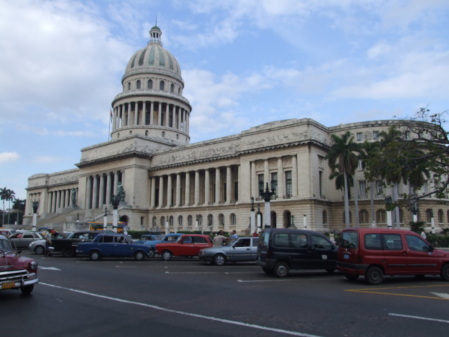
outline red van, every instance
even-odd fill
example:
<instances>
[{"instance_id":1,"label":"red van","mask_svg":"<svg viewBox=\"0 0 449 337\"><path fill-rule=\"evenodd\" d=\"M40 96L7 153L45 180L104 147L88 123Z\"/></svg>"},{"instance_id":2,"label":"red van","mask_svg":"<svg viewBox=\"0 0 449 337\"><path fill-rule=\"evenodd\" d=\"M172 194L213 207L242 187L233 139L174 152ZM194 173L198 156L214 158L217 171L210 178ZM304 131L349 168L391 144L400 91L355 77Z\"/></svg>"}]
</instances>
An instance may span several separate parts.
<instances>
[{"instance_id":1,"label":"red van","mask_svg":"<svg viewBox=\"0 0 449 337\"><path fill-rule=\"evenodd\" d=\"M443 280L449 281L449 253L442 250L436 249L419 235L412 231L392 229L347 229L343 231L338 251L337 268L350 280L356 280L360 275L364 276L367 283L372 284L380 284L383 280L385 275L440 275Z\"/></svg>"}]
</instances>

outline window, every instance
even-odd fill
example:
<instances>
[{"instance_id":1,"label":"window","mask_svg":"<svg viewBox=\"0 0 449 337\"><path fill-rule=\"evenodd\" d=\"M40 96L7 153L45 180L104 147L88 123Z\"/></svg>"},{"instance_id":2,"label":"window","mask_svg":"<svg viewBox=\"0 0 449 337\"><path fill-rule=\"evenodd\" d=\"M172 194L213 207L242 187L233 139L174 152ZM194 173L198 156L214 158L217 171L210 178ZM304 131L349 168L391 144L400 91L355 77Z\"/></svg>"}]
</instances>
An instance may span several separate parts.
<instances>
[{"instance_id":1,"label":"window","mask_svg":"<svg viewBox=\"0 0 449 337\"><path fill-rule=\"evenodd\" d=\"M295 248L307 248L308 246L307 236L304 234L290 234L291 242L291 246Z\"/></svg>"},{"instance_id":2,"label":"window","mask_svg":"<svg viewBox=\"0 0 449 337\"><path fill-rule=\"evenodd\" d=\"M209 242L205 239L207 238L201 237L193 237L193 243L196 244L205 244Z\"/></svg>"},{"instance_id":3,"label":"window","mask_svg":"<svg viewBox=\"0 0 449 337\"><path fill-rule=\"evenodd\" d=\"M383 184L381 180L377 180L376 183L376 187L375 185L376 191L376 195L382 195L383 193Z\"/></svg>"},{"instance_id":4,"label":"window","mask_svg":"<svg viewBox=\"0 0 449 337\"><path fill-rule=\"evenodd\" d=\"M150 78L150 80L148 80L147 85L148 90L149 89L153 89L153 82Z\"/></svg>"},{"instance_id":5,"label":"window","mask_svg":"<svg viewBox=\"0 0 449 337\"><path fill-rule=\"evenodd\" d=\"M363 133L359 132L356 134L356 137L357 141L361 142L362 140L363 142Z\"/></svg>"},{"instance_id":6,"label":"window","mask_svg":"<svg viewBox=\"0 0 449 337\"><path fill-rule=\"evenodd\" d=\"M236 224L236 216L233 212L230 216L230 221L232 226L235 226Z\"/></svg>"},{"instance_id":7,"label":"window","mask_svg":"<svg viewBox=\"0 0 449 337\"><path fill-rule=\"evenodd\" d=\"M386 211L382 209L378 210L377 209L376 216L376 222L379 223L386 223Z\"/></svg>"},{"instance_id":8,"label":"window","mask_svg":"<svg viewBox=\"0 0 449 337\"><path fill-rule=\"evenodd\" d=\"M429 251L429 247L427 243L418 237L411 235L406 235L405 238L406 236L407 245L410 250L415 251L427 252Z\"/></svg>"},{"instance_id":9,"label":"window","mask_svg":"<svg viewBox=\"0 0 449 337\"><path fill-rule=\"evenodd\" d=\"M363 160L359 160L358 163L358 169L361 170L365 169L365 162Z\"/></svg>"},{"instance_id":10,"label":"window","mask_svg":"<svg viewBox=\"0 0 449 337\"><path fill-rule=\"evenodd\" d=\"M323 195L322 186L323 175L323 171L320 170L319 173L319 195L322 199Z\"/></svg>"},{"instance_id":11,"label":"window","mask_svg":"<svg viewBox=\"0 0 449 337\"><path fill-rule=\"evenodd\" d=\"M359 219L361 223L369 223L369 216L367 210L361 210L359 214Z\"/></svg>"},{"instance_id":12,"label":"window","mask_svg":"<svg viewBox=\"0 0 449 337\"><path fill-rule=\"evenodd\" d=\"M173 93L174 93L174 84L171 84L170 88L170 92Z\"/></svg>"},{"instance_id":13,"label":"window","mask_svg":"<svg viewBox=\"0 0 449 337\"><path fill-rule=\"evenodd\" d=\"M136 88L139 89L141 89L141 81L139 80L137 80L136 84Z\"/></svg>"},{"instance_id":14,"label":"window","mask_svg":"<svg viewBox=\"0 0 449 337\"><path fill-rule=\"evenodd\" d=\"M128 90L131 90L131 83L128 82Z\"/></svg>"},{"instance_id":15,"label":"window","mask_svg":"<svg viewBox=\"0 0 449 337\"><path fill-rule=\"evenodd\" d=\"M264 189L264 176L263 174L259 174L258 177L258 183L259 195L263 193Z\"/></svg>"},{"instance_id":16,"label":"window","mask_svg":"<svg viewBox=\"0 0 449 337\"><path fill-rule=\"evenodd\" d=\"M359 194L360 198L366 198L366 181L362 180L364 181L359 181Z\"/></svg>"},{"instance_id":17,"label":"window","mask_svg":"<svg viewBox=\"0 0 449 337\"><path fill-rule=\"evenodd\" d=\"M290 171L286 171L285 174L285 185L286 197L289 198L292 196L292 172Z\"/></svg>"},{"instance_id":18,"label":"window","mask_svg":"<svg viewBox=\"0 0 449 337\"><path fill-rule=\"evenodd\" d=\"M401 237L399 234L383 234L383 246L385 250L402 250L403 248Z\"/></svg>"},{"instance_id":19,"label":"window","mask_svg":"<svg viewBox=\"0 0 449 337\"><path fill-rule=\"evenodd\" d=\"M379 140L379 131L373 131L373 140L375 141Z\"/></svg>"},{"instance_id":20,"label":"window","mask_svg":"<svg viewBox=\"0 0 449 337\"><path fill-rule=\"evenodd\" d=\"M382 241L381 234L366 234L364 239L365 241L365 248L369 250L382 250Z\"/></svg>"},{"instance_id":21,"label":"window","mask_svg":"<svg viewBox=\"0 0 449 337\"><path fill-rule=\"evenodd\" d=\"M275 173L271 173L271 187L272 189L276 194L278 182L278 176L277 172L273 172Z\"/></svg>"},{"instance_id":22,"label":"window","mask_svg":"<svg viewBox=\"0 0 449 337\"><path fill-rule=\"evenodd\" d=\"M164 81L160 81L160 90L163 91L165 87Z\"/></svg>"},{"instance_id":23,"label":"window","mask_svg":"<svg viewBox=\"0 0 449 337\"><path fill-rule=\"evenodd\" d=\"M322 214L322 218L323 224L327 224L327 214L326 210L323 210Z\"/></svg>"},{"instance_id":24,"label":"window","mask_svg":"<svg viewBox=\"0 0 449 337\"><path fill-rule=\"evenodd\" d=\"M332 247L331 243L324 238L320 236L314 235L312 235L312 244L313 248L318 249L328 250L332 249Z\"/></svg>"}]
</instances>

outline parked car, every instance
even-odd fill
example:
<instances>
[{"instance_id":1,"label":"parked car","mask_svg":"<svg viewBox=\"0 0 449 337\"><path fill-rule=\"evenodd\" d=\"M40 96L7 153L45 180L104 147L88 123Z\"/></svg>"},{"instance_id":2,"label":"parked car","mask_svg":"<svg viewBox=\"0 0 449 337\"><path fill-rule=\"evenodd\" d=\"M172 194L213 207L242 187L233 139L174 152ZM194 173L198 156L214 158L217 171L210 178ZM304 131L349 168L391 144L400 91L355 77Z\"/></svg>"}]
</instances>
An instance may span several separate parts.
<instances>
[{"instance_id":1,"label":"parked car","mask_svg":"<svg viewBox=\"0 0 449 337\"><path fill-rule=\"evenodd\" d=\"M8 238L15 233L16 233L16 230L14 229L4 228L0 228L0 235L2 235L6 237L7 238Z\"/></svg>"},{"instance_id":2,"label":"parked car","mask_svg":"<svg viewBox=\"0 0 449 337\"><path fill-rule=\"evenodd\" d=\"M373 285L382 283L385 275L415 275L419 276L428 275L440 275L443 280L449 281L449 253L442 250L436 249L419 235L412 231L392 229L366 229L345 229L342 233L340 246L338 250L338 269L350 280L355 280L360 276L364 276L366 282Z\"/></svg>"},{"instance_id":3,"label":"parked car","mask_svg":"<svg viewBox=\"0 0 449 337\"><path fill-rule=\"evenodd\" d=\"M153 241L160 241L163 237L165 235L161 234L144 234L142 235L141 235L139 240L134 240L134 243L146 244Z\"/></svg>"},{"instance_id":4,"label":"parked car","mask_svg":"<svg viewBox=\"0 0 449 337\"><path fill-rule=\"evenodd\" d=\"M163 236L159 239L146 241L145 244L149 245L150 249L149 256L153 258L156 254L156 245L160 243L172 243L177 241L183 234L181 233L170 233Z\"/></svg>"},{"instance_id":5,"label":"parked car","mask_svg":"<svg viewBox=\"0 0 449 337\"><path fill-rule=\"evenodd\" d=\"M33 241L30 243L28 249L33 252L37 255L42 255L47 253L48 251L48 243L46 239L44 237L44 239ZM52 235L55 237L52 239L66 239L70 237L73 233L57 233Z\"/></svg>"},{"instance_id":6,"label":"parked car","mask_svg":"<svg viewBox=\"0 0 449 337\"><path fill-rule=\"evenodd\" d=\"M105 231L99 231L88 230L84 231L78 231L65 238L51 238L51 244L48 248L51 253L56 252L61 252L64 257L72 257L76 256L77 252L77 245L81 242L89 242L93 240L96 236L102 233L105 233ZM111 231L107 231L110 233L115 233Z\"/></svg>"},{"instance_id":7,"label":"parked car","mask_svg":"<svg viewBox=\"0 0 449 337\"><path fill-rule=\"evenodd\" d=\"M174 256L191 256L189 257L198 256L199 251L203 249L212 247L213 245L211 238L207 235L197 234L184 234L180 236L176 242L167 242L156 244L156 253L161 255L163 260L168 261Z\"/></svg>"},{"instance_id":8,"label":"parked car","mask_svg":"<svg viewBox=\"0 0 449 337\"><path fill-rule=\"evenodd\" d=\"M10 241L4 236L0 235L0 290L11 289L20 289L23 294L30 294L35 286L39 281L37 274L38 270L38 264L35 260L25 257L23 257L13 252L13 248Z\"/></svg>"},{"instance_id":9,"label":"parked car","mask_svg":"<svg viewBox=\"0 0 449 337\"><path fill-rule=\"evenodd\" d=\"M43 238L39 233L31 231L24 231L22 232L18 232L10 236L9 239L11 243L13 248L18 249L28 249L30 243L34 241L40 240L44 239Z\"/></svg>"},{"instance_id":10,"label":"parked car","mask_svg":"<svg viewBox=\"0 0 449 337\"><path fill-rule=\"evenodd\" d=\"M258 245L256 263L261 266L264 272L268 274L274 274L279 277L286 277L289 273L290 269L323 269L329 272L333 272L336 268L337 252L337 247L325 236L319 233L313 231L292 229L285 229L267 228L262 231Z\"/></svg>"},{"instance_id":11,"label":"parked car","mask_svg":"<svg viewBox=\"0 0 449 337\"><path fill-rule=\"evenodd\" d=\"M212 263L219 266L223 265L227 262L237 262L250 261L255 262L257 255L257 246L259 241L259 237L240 237L235 239L234 239L226 246L206 248L201 250L198 255L201 262L202 261Z\"/></svg>"},{"instance_id":12,"label":"parked car","mask_svg":"<svg viewBox=\"0 0 449 337\"><path fill-rule=\"evenodd\" d=\"M88 255L93 262L99 260L103 257L133 257L138 261L142 260L147 256L150 249L146 244L135 244L130 237L122 234L110 233L106 234L99 234L90 242L80 242L77 247L77 252Z\"/></svg>"}]
</instances>

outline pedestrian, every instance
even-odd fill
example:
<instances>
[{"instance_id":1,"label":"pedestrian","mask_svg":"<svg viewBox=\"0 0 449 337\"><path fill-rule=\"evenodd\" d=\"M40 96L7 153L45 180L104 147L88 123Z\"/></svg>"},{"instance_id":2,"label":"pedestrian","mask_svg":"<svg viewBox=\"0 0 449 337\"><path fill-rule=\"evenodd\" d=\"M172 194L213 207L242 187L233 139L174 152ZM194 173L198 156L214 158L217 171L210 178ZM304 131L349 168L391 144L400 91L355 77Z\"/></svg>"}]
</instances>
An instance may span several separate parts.
<instances>
[{"instance_id":1,"label":"pedestrian","mask_svg":"<svg viewBox=\"0 0 449 337\"><path fill-rule=\"evenodd\" d=\"M238 233L237 235L236 230L233 230L231 234L231 239L235 239L238 238Z\"/></svg>"},{"instance_id":2,"label":"pedestrian","mask_svg":"<svg viewBox=\"0 0 449 337\"><path fill-rule=\"evenodd\" d=\"M220 230L214 238L213 241L213 246L216 247L223 246L223 243L226 238L225 237L222 230Z\"/></svg>"},{"instance_id":3,"label":"pedestrian","mask_svg":"<svg viewBox=\"0 0 449 337\"><path fill-rule=\"evenodd\" d=\"M424 240L425 239L427 238L425 231L422 231L421 236Z\"/></svg>"}]
</instances>

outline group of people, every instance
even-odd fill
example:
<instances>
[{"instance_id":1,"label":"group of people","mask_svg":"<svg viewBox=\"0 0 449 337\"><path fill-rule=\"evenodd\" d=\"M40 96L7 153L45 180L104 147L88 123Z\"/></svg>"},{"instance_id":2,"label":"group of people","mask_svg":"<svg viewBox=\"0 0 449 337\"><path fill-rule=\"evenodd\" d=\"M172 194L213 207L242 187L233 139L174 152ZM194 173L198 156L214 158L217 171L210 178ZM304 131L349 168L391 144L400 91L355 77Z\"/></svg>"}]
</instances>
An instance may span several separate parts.
<instances>
[{"instance_id":1,"label":"group of people","mask_svg":"<svg viewBox=\"0 0 449 337\"><path fill-rule=\"evenodd\" d=\"M224 233L221 229L213 239L213 241L214 247L223 246L224 242L237 238L238 238L238 233L237 235L236 230L233 230L229 238L228 238L224 236Z\"/></svg>"}]
</instances>

